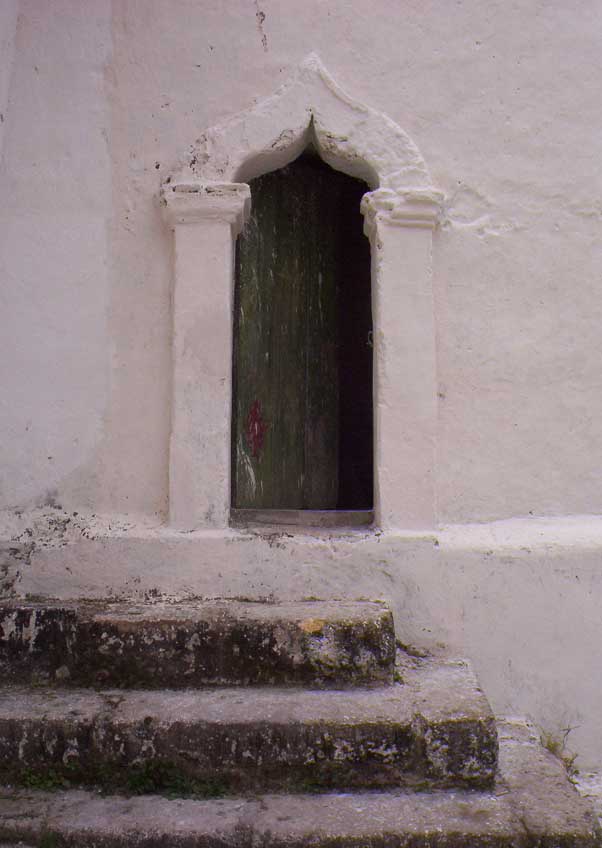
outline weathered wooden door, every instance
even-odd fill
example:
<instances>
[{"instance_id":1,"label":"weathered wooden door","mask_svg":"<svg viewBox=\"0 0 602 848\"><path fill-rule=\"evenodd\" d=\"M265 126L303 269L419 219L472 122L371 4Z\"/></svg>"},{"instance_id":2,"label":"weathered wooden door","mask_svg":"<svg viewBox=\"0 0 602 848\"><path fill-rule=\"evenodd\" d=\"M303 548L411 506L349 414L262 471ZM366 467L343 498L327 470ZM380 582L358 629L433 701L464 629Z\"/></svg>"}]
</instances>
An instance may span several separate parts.
<instances>
[{"instance_id":1,"label":"weathered wooden door","mask_svg":"<svg viewBox=\"0 0 602 848\"><path fill-rule=\"evenodd\" d=\"M315 156L305 155L284 169L261 176L251 182L253 208L251 220L238 242L236 265L233 442L233 505L238 508L320 509L371 507L372 435L370 272L368 243L361 233L360 198L366 186L329 168ZM361 505L350 502L349 495L341 492L342 465L355 461L341 455L341 429L346 381L342 372L354 367L345 354L346 318L357 309L357 302L342 310L346 298L354 299L354 289L363 288L361 338L351 339L351 347L363 347L368 373L359 376L359 390L370 396L364 399L368 420L362 451L369 453L369 475ZM362 276L361 284L348 278ZM349 216L354 222L350 233Z\"/></svg>"}]
</instances>

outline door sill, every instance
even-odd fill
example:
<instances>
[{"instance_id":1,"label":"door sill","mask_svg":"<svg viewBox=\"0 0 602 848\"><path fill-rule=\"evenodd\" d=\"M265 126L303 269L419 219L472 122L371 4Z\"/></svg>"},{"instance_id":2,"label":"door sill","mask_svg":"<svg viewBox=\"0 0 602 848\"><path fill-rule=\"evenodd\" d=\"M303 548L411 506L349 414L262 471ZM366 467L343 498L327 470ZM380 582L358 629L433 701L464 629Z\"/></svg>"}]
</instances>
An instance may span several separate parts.
<instances>
[{"instance_id":1,"label":"door sill","mask_svg":"<svg viewBox=\"0 0 602 848\"><path fill-rule=\"evenodd\" d=\"M307 510L285 509L230 509L230 522L232 526L270 525L323 528L345 527L350 528L371 526L374 521L374 510Z\"/></svg>"}]
</instances>

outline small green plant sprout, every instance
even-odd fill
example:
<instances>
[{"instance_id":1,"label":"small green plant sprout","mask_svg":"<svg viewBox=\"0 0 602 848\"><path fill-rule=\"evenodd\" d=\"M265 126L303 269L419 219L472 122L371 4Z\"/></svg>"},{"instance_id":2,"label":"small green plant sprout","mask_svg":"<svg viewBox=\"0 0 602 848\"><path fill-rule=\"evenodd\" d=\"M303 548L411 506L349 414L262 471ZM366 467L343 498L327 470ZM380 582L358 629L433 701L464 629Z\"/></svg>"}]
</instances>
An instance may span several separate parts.
<instances>
[{"instance_id":1,"label":"small green plant sprout","mask_svg":"<svg viewBox=\"0 0 602 848\"><path fill-rule=\"evenodd\" d=\"M564 766L568 776L569 780L574 781L580 770L576 766L577 754L571 751L566 744L570 733L577 728L570 726L561 729L558 733L554 733L541 729L540 732L540 739L542 746L560 760Z\"/></svg>"},{"instance_id":2,"label":"small green plant sprout","mask_svg":"<svg viewBox=\"0 0 602 848\"><path fill-rule=\"evenodd\" d=\"M48 831L44 831L40 837L39 843L39 848L58 848L59 844L59 840L58 836L54 833Z\"/></svg>"}]
</instances>

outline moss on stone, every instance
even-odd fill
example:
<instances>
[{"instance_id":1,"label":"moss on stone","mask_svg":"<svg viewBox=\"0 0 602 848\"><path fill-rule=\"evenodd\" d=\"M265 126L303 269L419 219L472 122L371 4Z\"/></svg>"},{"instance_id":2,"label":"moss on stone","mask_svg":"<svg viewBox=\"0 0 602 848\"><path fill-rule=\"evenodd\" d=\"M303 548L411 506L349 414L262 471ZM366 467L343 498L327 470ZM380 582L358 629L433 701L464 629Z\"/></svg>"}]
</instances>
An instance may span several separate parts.
<instances>
[{"instance_id":1,"label":"moss on stone","mask_svg":"<svg viewBox=\"0 0 602 848\"><path fill-rule=\"evenodd\" d=\"M176 763L157 759L126 767L116 764L104 764L95 768L85 768L75 765L54 765L50 767L31 767L20 769L13 768L0 770L0 781L5 784L46 791L57 791L77 787L87 788L98 787L103 791L111 793L116 791L131 795L160 794L168 797L217 798L233 792L227 781L212 776L205 778L187 775Z\"/></svg>"}]
</instances>

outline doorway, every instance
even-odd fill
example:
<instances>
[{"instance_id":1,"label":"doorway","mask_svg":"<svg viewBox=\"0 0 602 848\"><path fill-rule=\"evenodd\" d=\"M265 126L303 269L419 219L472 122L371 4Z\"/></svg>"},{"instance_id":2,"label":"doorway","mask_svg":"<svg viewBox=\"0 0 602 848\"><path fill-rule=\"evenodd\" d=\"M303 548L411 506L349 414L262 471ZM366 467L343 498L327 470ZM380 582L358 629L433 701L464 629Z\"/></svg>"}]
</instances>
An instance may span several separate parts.
<instances>
[{"instance_id":1,"label":"doorway","mask_svg":"<svg viewBox=\"0 0 602 848\"><path fill-rule=\"evenodd\" d=\"M308 151L283 169L251 180L252 211L250 220L238 240L236 254L233 369L232 506L235 510L370 511L373 506L373 437L372 330L370 244L364 235L360 201L369 186L329 167L312 151Z\"/></svg>"}]
</instances>

